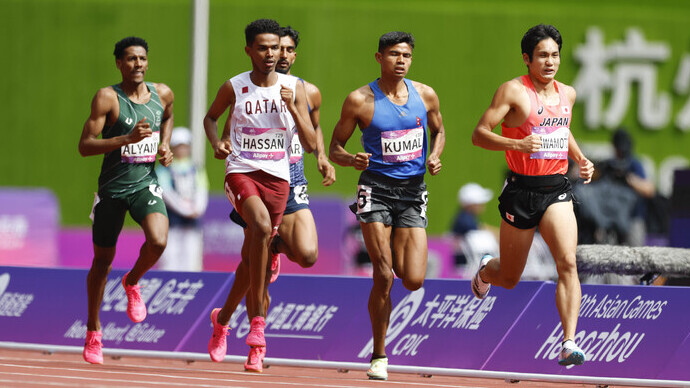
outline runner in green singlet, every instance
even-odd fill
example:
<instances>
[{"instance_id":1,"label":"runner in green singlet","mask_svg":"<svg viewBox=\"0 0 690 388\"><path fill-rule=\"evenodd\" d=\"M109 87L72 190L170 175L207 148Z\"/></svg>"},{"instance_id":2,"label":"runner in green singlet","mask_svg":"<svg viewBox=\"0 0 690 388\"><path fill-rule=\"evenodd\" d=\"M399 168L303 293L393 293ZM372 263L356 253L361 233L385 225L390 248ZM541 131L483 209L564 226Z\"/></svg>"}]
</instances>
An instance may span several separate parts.
<instances>
[{"instance_id":1,"label":"runner in green singlet","mask_svg":"<svg viewBox=\"0 0 690 388\"><path fill-rule=\"evenodd\" d=\"M94 259L87 277L88 315L86 341L83 354L85 361L92 363L103 363L99 312L107 279L115 253L115 247L127 211L142 228L146 238L133 269L123 276L122 283L128 298L127 313L132 321L140 322L146 317L146 308L139 291L138 281L158 260L166 246L168 229L168 217L154 170L155 160L158 154L160 163L166 166L170 164L173 157L169 144L173 122L173 92L166 84L143 82L148 65L148 45L142 38L128 37L115 44L116 65L122 76L122 83L100 89L93 98L90 115L84 126L79 143L79 153L84 156L104 154L97 192L92 211Z\"/></svg>"}]
</instances>

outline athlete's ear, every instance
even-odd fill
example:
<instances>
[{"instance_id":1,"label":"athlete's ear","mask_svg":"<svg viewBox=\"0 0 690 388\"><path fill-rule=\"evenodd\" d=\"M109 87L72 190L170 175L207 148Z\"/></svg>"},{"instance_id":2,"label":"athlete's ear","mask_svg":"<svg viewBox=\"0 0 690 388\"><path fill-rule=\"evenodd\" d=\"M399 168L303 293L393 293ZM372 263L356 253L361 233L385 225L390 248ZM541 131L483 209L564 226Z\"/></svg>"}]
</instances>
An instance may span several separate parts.
<instances>
[{"instance_id":1,"label":"athlete's ear","mask_svg":"<svg viewBox=\"0 0 690 388\"><path fill-rule=\"evenodd\" d=\"M250 49L252 49L248 46L245 46L245 52L249 57L250 53Z\"/></svg>"},{"instance_id":2,"label":"athlete's ear","mask_svg":"<svg viewBox=\"0 0 690 388\"><path fill-rule=\"evenodd\" d=\"M528 66L530 65L530 59L528 54L526 53L521 54L523 55L523 59L524 63Z\"/></svg>"},{"instance_id":3,"label":"athlete's ear","mask_svg":"<svg viewBox=\"0 0 690 388\"><path fill-rule=\"evenodd\" d=\"M375 54L375 58L378 63L381 63L382 59L382 54L380 52L376 52Z\"/></svg>"}]
</instances>

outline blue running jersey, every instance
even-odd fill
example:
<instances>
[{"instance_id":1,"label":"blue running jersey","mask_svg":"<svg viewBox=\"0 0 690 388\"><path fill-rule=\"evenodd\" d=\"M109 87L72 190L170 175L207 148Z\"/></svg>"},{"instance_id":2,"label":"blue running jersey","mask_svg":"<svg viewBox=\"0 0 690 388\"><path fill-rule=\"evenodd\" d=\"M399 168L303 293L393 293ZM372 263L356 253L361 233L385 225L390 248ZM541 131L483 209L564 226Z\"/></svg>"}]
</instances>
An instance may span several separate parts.
<instances>
[{"instance_id":1,"label":"blue running jersey","mask_svg":"<svg viewBox=\"0 0 690 388\"><path fill-rule=\"evenodd\" d=\"M290 187L292 188L297 186L306 185L308 184L304 171L304 162L303 151L299 150L300 157L298 161L290 163ZM311 108L307 99L307 105L309 113L311 113ZM302 83L306 86L303 79L298 78ZM296 130L293 136L297 137L298 135ZM301 146L298 139L297 145ZM309 117L306 119L311 120L311 118ZM295 145L293 141L293 146Z\"/></svg>"},{"instance_id":2,"label":"blue running jersey","mask_svg":"<svg viewBox=\"0 0 690 388\"><path fill-rule=\"evenodd\" d=\"M369 126L362 130L361 140L364 151L371 154L368 170L376 172L397 179L404 179L425 174L425 164L427 153L427 112L423 101L410 80L404 79L409 95L405 105L398 105L391 102L379 88L376 81L372 81L369 85L375 96L375 106L373 118Z\"/></svg>"}]
</instances>

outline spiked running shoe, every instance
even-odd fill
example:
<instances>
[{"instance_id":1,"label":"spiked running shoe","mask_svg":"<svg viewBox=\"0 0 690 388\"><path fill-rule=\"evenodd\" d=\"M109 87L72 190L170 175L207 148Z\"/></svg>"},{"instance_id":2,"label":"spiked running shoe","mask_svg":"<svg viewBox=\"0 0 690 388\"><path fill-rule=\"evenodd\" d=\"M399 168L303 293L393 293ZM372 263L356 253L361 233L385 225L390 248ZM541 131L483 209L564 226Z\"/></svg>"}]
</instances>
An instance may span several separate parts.
<instances>
[{"instance_id":1,"label":"spiked running shoe","mask_svg":"<svg viewBox=\"0 0 690 388\"><path fill-rule=\"evenodd\" d=\"M263 362L265 355L265 347L251 347L249 354L246 361L244 365L245 371L258 373L262 373L263 369Z\"/></svg>"},{"instance_id":2,"label":"spiked running shoe","mask_svg":"<svg viewBox=\"0 0 690 388\"><path fill-rule=\"evenodd\" d=\"M563 366L574 365L582 365L586 361L586 357L583 351L571 340L567 340L562 344L562 349L559 355L558 364Z\"/></svg>"},{"instance_id":3,"label":"spiked running shoe","mask_svg":"<svg viewBox=\"0 0 690 388\"><path fill-rule=\"evenodd\" d=\"M270 283L273 283L278 278L280 270L280 253L276 253L272 255L271 268L271 274Z\"/></svg>"},{"instance_id":4,"label":"spiked running shoe","mask_svg":"<svg viewBox=\"0 0 690 388\"><path fill-rule=\"evenodd\" d=\"M102 344L101 340L102 336L102 331L87 331L85 345L84 344L83 356L84 360L92 364L103 364Z\"/></svg>"},{"instance_id":5,"label":"spiked running shoe","mask_svg":"<svg viewBox=\"0 0 690 388\"><path fill-rule=\"evenodd\" d=\"M367 376L368 376L370 380L387 380L388 376L387 370L388 362L387 356L383 358L377 358L372 360L369 368L367 372Z\"/></svg>"},{"instance_id":6,"label":"spiked running shoe","mask_svg":"<svg viewBox=\"0 0 690 388\"><path fill-rule=\"evenodd\" d=\"M488 293L492 284L483 281L480 276L480 272L488 263L493 257L487 254L482 257L479 267L471 282L471 287L472 291L476 298L483 299Z\"/></svg>"},{"instance_id":7,"label":"spiked running shoe","mask_svg":"<svg viewBox=\"0 0 690 388\"><path fill-rule=\"evenodd\" d=\"M147 313L146 307L141 297L140 288L139 284L131 286L126 284L126 280L129 273L128 271L122 278L122 285L125 290L128 299L127 312L128 315L131 320L136 323L143 321L146 317Z\"/></svg>"},{"instance_id":8,"label":"spiked running shoe","mask_svg":"<svg viewBox=\"0 0 690 388\"><path fill-rule=\"evenodd\" d=\"M227 338L230 327L219 324L217 320L217 316L221 310L219 307L212 310L211 316L211 320L213 328L212 338L209 340L208 347L209 354L213 362L220 362L224 360L227 350Z\"/></svg>"},{"instance_id":9,"label":"spiked running shoe","mask_svg":"<svg viewBox=\"0 0 690 388\"><path fill-rule=\"evenodd\" d=\"M265 347L266 345L264 334L265 324L266 326L264 317L257 316L252 319L250 326L250 331L246 339L246 344L252 347Z\"/></svg>"}]
</instances>

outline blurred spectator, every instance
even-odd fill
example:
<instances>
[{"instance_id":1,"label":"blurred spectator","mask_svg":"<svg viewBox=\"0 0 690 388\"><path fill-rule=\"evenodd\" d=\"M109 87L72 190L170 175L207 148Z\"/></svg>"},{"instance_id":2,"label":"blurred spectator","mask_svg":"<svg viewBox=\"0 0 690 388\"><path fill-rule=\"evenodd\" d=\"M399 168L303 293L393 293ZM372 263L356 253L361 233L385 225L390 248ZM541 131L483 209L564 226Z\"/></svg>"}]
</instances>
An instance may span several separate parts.
<instances>
[{"instance_id":1,"label":"blurred spectator","mask_svg":"<svg viewBox=\"0 0 690 388\"><path fill-rule=\"evenodd\" d=\"M169 220L168 244L159 262L159 269L173 271L201 271L203 264L203 237L200 222L208 203L208 180L204 170L195 166L191 158L191 143L192 137L189 129L182 127L178 127L173 130L170 145L175 158L169 167L157 166L156 171L160 185L163 189L163 198L167 208Z\"/></svg>"},{"instance_id":2,"label":"blurred spectator","mask_svg":"<svg viewBox=\"0 0 690 388\"><path fill-rule=\"evenodd\" d=\"M617 243L634 246L640 246L645 245L646 230L645 221L647 210L647 201L655 196L656 190L653 183L646 178L646 174L641 163L633 154L633 140L626 128L620 128L612 135L612 143L615 153L613 158L604 161L597 166L600 176L600 180L611 185L608 190L613 196L603 197L599 199L615 205L618 221L616 230Z\"/></svg>"},{"instance_id":3,"label":"blurred spectator","mask_svg":"<svg viewBox=\"0 0 690 388\"><path fill-rule=\"evenodd\" d=\"M460 207L451 228L455 244L455 264L458 271L466 272L468 267L479 261L484 254L498 254L498 246L495 231L491 231L488 227L480 225L479 217L485 210L486 203L492 199L493 195L492 191L483 187L476 183L468 183L461 187L458 193L458 200Z\"/></svg>"}]
</instances>

